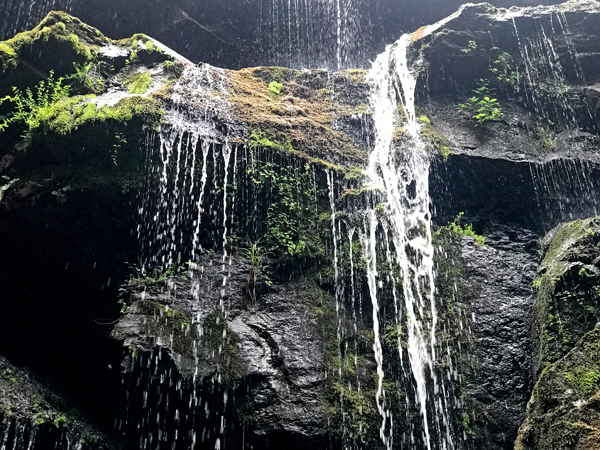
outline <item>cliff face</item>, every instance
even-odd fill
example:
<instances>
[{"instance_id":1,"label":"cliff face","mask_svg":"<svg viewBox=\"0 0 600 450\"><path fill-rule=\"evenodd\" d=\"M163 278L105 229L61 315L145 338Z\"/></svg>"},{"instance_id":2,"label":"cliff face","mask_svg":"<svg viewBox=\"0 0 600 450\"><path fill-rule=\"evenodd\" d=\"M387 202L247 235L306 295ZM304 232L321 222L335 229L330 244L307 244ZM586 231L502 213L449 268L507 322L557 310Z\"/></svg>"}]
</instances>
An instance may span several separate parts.
<instances>
[{"instance_id":1,"label":"cliff face","mask_svg":"<svg viewBox=\"0 0 600 450\"><path fill-rule=\"evenodd\" d=\"M26 5L17 0L7 0L0 7L0 14L6 19L0 28L0 40L35 26L50 10L62 10L70 13L114 38L126 38L136 33L142 32L150 35L196 63L200 61L231 69L260 65L273 65L300 68L368 68L377 54L403 34L435 22L454 12L463 2L456 0L447 0L442 3L432 0L342 0L338 2L306 2L299 0L277 0L270 2L259 0L244 1L224 0L216 3L181 0L174 1L160 0L147 1L137 0L125 4L115 0L52 0ZM528 0L492 0L491 4L498 7L524 6L558 4L559 0L534 1Z\"/></svg>"},{"instance_id":2,"label":"cliff face","mask_svg":"<svg viewBox=\"0 0 600 450\"><path fill-rule=\"evenodd\" d=\"M406 276L389 255L393 245L382 237L374 248L380 300L375 311L370 297L369 255L361 228L366 214L385 216L391 207L364 174L376 136L372 100L376 87L366 70L298 70L264 66L235 71L194 64L146 34L115 41L68 14L51 13L37 28L0 43L0 96L12 95L1 104L3 138L0 144L0 226L4 240L0 257L0 285L4 312L0 317L0 353L45 381L32 387L7 361L6 395L0 397L0 443L18 448L68 448L75 441L113 448L386 448L380 436L382 401L395 418L389 436L397 444L426 448L419 431L423 426L410 373L406 313L399 323L396 285ZM417 108L422 142L427 146L435 254L437 327L432 371L443 381L450 435L458 448L512 449L518 434L517 448L593 448L596 437L594 325L598 320L596 218L564 225L539 240L559 223L599 215L600 165L599 115L600 4L590 1L551 6L505 10L486 5L467 5L432 32L422 28L413 34L407 56L417 77ZM398 160L411 137L402 124L405 113L400 107L391 143ZM34 396L69 396L69 406L34 407ZM63 410L71 408L86 414L85 426ZM375 337L374 314L381 328ZM380 383L379 364L387 375Z\"/></svg>"}]
</instances>

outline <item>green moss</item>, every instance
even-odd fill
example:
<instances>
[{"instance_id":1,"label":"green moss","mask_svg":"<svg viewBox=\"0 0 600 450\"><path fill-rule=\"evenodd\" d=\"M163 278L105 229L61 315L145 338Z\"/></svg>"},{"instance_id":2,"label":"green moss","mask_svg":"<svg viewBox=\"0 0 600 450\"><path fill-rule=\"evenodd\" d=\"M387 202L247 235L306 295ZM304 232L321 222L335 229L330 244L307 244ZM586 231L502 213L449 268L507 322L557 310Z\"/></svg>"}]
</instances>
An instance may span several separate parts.
<instances>
[{"instance_id":1,"label":"green moss","mask_svg":"<svg viewBox=\"0 0 600 450\"><path fill-rule=\"evenodd\" d=\"M292 80L297 76L297 71L288 68L280 67L264 67L257 70L255 74L264 80L268 84L275 82L283 84Z\"/></svg>"},{"instance_id":2,"label":"green moss","mask_svg":"<svg viewBox=\"0 0 600 450\"><path fill-rule=\"evenodd\" d=\"M431 125L431 122L429 118L425 115L422 115L418 118L418 122L422 124Z\"/></svg>"},{"instance_id":3,"label":"green moss","mask_svg":"<svg viewBox=\"0 0 600 450\"><path fill-rule=\"evenodd\" d=\"M564 373L565 378L569 385L582 391L587 394L592 394L596 392L600 389L600 372L591 369L584 366L575 366L569 371Z\"/></svg>"},{"instance_id":4,"label":"green moss","mask_svg":"<svg viewBox=\"0 0 600 450\"><path fill-rule=\"evenodd\" d=\"M426 121L421 121L422 125L420 131L422 137L424 141L428 144L431 149L436 150L441 152L443 148L447 148L449 150L451 144L449 140L439 132L436 128ZM425 115L421 117L428 120Z\"/></svg>"},{"instance_id":5,"label":"green moss","mask_svg":"<svg viewBox=\"0 0 600 450\"><path fill-rule=\"evenodd\" d=\"M528 449L581 448L589 449L597 447L576 446L594 429L587 424L592 424L600 418L597 407L596 395L600 388L600 329L594 329L583 336L565 356L553 364L547 363L534 388L527 410L527 417L519 432L515 448L522 450ZM580 428L577 424L585 425Z\"/></svg>"},{"instance_id":6,"label":"green moss","mask_svg":"<svg viewBox=\"0 0 600 450\"><path fill-rule=\"evenodd\" d=\"M5 43L1 42L0 43L0 55L2 55L2 57L12 58L16 58L17 54L15 50L10 46Z\"/></svg>"},{"instance_id":7,"label":"green moss","mask_svg":"<svg viewBox=\"0 0 600 450\"><path fill-rule=\"evenodd\" d=\"M142 94L146 93L152 81L151 77L149 72L143 72L145 73L138 74L134 76L130 79L124 83L125 85L129 84L129 92L133 94Z\"/></svg>"},{"instance_id":8,"label":"green moss","mask_svg":"<svg viewBox=\"0 0 600 450\"><path fill-rule=\"evenodd\" d=\"M54 425L59 428L63 428L67 425L67 421L65 417L63 416L58 416L54 421Z\"/></svg>"},{"instance_id":9,"label":"green moss","mask_svg":"<svg viewBox=\"0 0 600 450\"><path fill-rule=\"evenodd\" d=\"M343 428L343 432L346 433L346 438L352 441L360 443L367 443L370 435L375 427L378 417L373 392L368 392L351 389L347 385L337 382L333 386L335 392L340 400L340 408L344 409L339 411L337 408L332 409L331 413L342 415L347 419Z\"/></svg>"},{"instance_id":10,"label":"green moss","mask_svg":"<svg viewBox=\"0 0 600 450\"><path fill-rule=\"evenodd\" d=\"M594 326L598 319L598 306L600 299L599 288L593 286L598 284L594 276L587 276L587 271L582 272L583 262L577 268L577 280L571 281L570 267L581 259L581 254L600 255L600 250L595 246L600 242L600 238L594 230L600 230L600 219L595 219L578 220L560 226L547 244L544 258L538 270L538 278L535 282L537 290L535 331L539 349L534 360L534 369L537 373L548 362L552 362L563 356L582 335Z\"/></svg>"},{"instance_id":11,"label":"green moss","mask_svg":"<svg viewBox=\"0 0 600 450\"><path fill-rule=\"evenodd\" d=\"M275 81L274 81L269 84L269 89L271 98L274 99L280 96L283 88L283 83L279 83Z\"/></svg>"},{"instance_id":12,"label":"green moss","mask_svg":"<svg viewBox=\"0 0 600 450\"><path fill-rule=\"evenodd\" d=\"M445 163L453 153L450 149L450 147L446 145L442 145L441 147L440 145L440 153L442 156Z\"/></svg>"},{"instance_id":13,"label":"green moss","mask_svg":"<svg viewBox=\"0 0 600 450\"><path fill-rule=\"evenodd\" d=\"M358 69L349 69L345 71L338 72L337 75L348 79L355 83L360 84L364 84L366 75L368 74L368 70Z\"/></svg>"},{"instance_id":14,"label":"green moss","mask_svg":"<svg viewBox=\"0 0 600 450\"><path fill-rule=\"evenodd\" d=\"M89 102L80 104L86 97L77 96L62 99L55 103L47 115L40 120L40 125L45 128L58 134L65 135L70 133L75 129L84 125L100 122L111 121L122 123L130 122L133 118L140 118L145 125L151 128L157 127L163 120L164 112L161 108L160 102L142 97L129 97L121 100L114 106L103 106L99 108L96 104Z\"/></svg>"},{"instance_id":15,"label":"green moss","mask_svg":"<svg viewBox=\"0 0 600 450\"><path fill-rule=\"evenodd\" d=\"M345 175L344 178L348 180L357 179L362 179L366 177L366 175L362 169L355 167L350 167L345 171Z\"/></svg>"},{"instance_id":16,"label":"green moss","mask_svg":"<svg viewBox=\"0 0 600 450\"><path fill-rule=\"evenodd\" d=\"M97 32L90 45L86 44L80 39L79 35L89 35L89 27L65 13L57 12L51 12L39 25L32 30L20 33L11 39L0 43L0 59L4 68L10 67L15 68L18 63L18 59L24 51L32 51L39 52L47 50L58 56L74 54L75 59L80 62L93 60L94 54L93 45L99 45L109 41L101 33Z\"/></svg>"}]
</instances>

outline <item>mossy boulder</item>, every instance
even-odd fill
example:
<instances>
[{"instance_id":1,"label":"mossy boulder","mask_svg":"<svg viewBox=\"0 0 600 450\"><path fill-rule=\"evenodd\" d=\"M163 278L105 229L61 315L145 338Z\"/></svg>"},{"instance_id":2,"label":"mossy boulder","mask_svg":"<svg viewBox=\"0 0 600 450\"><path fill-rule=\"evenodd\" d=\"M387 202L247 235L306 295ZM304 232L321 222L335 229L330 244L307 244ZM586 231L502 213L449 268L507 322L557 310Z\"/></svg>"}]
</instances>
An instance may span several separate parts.
<instances>
[{"instance_id":1,"label":"mossy boulder","mask_svg":"<svg viewBox=\"0 0 600 450\"><path fill-rule=\"evenodd\" d=\"M0 43L0 66L1 72L0 97L10 94L13 86L24 88L38 81L47 77L50 71L54 71L60 77L73 71L73 63L83 64L91 61L97 56L99 47L107 44L111 41L97 30L85 24L78 19L62 12L51 12L41 23L32 30L20 33L11 39Z\"/></svg>"},{"instance_id":2,"label":"mossy boulder","mask_svg":"<svg viewBox=\"0 0 600 450\"><path fill-rule=\"evenodd\" d=\"M535 387L527 411L527 419L521 426L514 450L570 449L587 450L597 449L600 441L600 329L596 328L584 335L571 351L558 361L547 365Z\"/></svg>"},{"instance_id":3,"label":"mossy boulder","mask_svg":"<svg viewBox=\"0 0 600 450\"><path fill-rule=\"evenodd\" d=\"M534 374L538 375L547 363L552 363L563 357L583 335L594 327L600 317L600 218L583 219L558 226L548 234L543 243L545 247L545 256L538 270L538 277L533 284L538 290L533 330L534 336Z\"/></svg>"},{"instance_id":4,"label":"mossy boulder","mask_svg":"<svg viewBox=\"0 0 600 450\"><path fill-rule=\"evenodd\" d=\"M534 374L539 377L528 405L526 421L521 426L515 446L515 450L569 449L585 450L598 448L600 436L600 329L598 325L600 300L600 217L562 224L551 231L543 240L545 256L538 270L539 277L533 282L538 291L533 327L534 339Z\"/></svg>"}]
</instances>

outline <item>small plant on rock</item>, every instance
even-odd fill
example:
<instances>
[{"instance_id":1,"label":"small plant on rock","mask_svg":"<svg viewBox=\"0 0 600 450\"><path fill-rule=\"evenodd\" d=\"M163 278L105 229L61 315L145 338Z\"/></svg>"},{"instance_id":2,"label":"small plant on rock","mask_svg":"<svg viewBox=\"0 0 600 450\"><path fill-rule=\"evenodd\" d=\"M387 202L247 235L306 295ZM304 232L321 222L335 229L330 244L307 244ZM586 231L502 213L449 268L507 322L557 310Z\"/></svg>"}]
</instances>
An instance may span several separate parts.
<instances>
[{"instance_id":1,"label":"small plant on rock","mask_svg":"<svg viewBox=\"0 0 600 450\"><path fill-rule=\"evenodd\" d=\"M54 79L54 74L51 70L48 80L41 80L34 92L29 88L24 92L15 87L13 89L14 95L5 97L0 100L0 105L6 102L11 102L14 106L14 110L10 116L0 121L0 131L3 131L14 122L19 121L24 122L30 131L38 128L44 119L52 117L54 113L54 106L59 99L69 96L70 92L69 86L64 86L64 78Z\"/></svg>"},{"instance_id":2,"label":"small plant on rock","mask_svg":"<svg viewBox=\"0 0 600 450\"><path fill-rule=\"evenodd\" d=\"M265 263L266 257L271 254L265 248L260 246L260 240L250 244L251 247L243 249L244 252L248 257L251 267L248 280L247 291L247 295L254 301L256 301L256 285L258 278L262 273ZM270 287L271 282L267 279L267 283Z\"/></svg>"},{"instance_id":3,"label":"small plant on rock","mask_svg":"<svg viewBox=\"0 0 600 450\"><path fill-rule=\"evenodd\" d=\"M475 95L468 99L467 103L461 103L457 106L472 115L472 118L476 120L479 126L489 121L497 121L501 120L504 114L502 113L500 105L497 99L491 98L493 90L489 88L487 80L480 79L480 87L472 91Z\"/></svg>"},{"instance_id":4,"label":"small plant on rock","mask_svg":"<svg viewBox=\"0 0 600 450\"><path fill-rule=\"evenodd\" d=\"M461 235L472 237L477 245L484 245L485 237L481 235L476 234L473 229L471 224L461 225L461 221L464 214L464 212L460 212L456 218L445 226L441 228L446 229L454 233ZM438 235L440 233L441 229L437 232Z\"/></svg>"},{"instance_id":5,"label":"small plant on rock","mask_svg":"<svg viewBox=\"0 0 600 450\"><path fill-rule=\"evenodd\" d=\"M283 83L279 83L279 82L274 81L269 84L269 89L271 98L274 99L280 96L283 88Z\"/></svg>"},{"instance_id":6,"label":"small plant on rock","mask_svg":"<svg viewBox=\"0 0 600 450\"><path fill-rule=\"evenodd\" d=\"M66 426L67 422L66 418L63 416L58 416L54 421L54 425L59 428L62 428Z\"/></svg>"}]
</instances>

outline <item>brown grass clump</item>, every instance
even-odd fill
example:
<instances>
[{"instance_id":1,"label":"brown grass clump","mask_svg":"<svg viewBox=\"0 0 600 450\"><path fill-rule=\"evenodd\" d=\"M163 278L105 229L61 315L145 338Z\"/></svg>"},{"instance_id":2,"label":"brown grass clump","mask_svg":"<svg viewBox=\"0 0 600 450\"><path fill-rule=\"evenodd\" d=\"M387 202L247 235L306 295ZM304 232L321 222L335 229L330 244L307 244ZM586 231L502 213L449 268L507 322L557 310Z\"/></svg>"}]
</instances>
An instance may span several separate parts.
<instances>
[{"instance_id":1,"label":"brown grass clump","mask_svg":"<svg viewBox=\"0 0 600 450\"><path fill-rule=\"evenodd\" d=\"M233 104L239 118L247 125L248 131L255 130L262 131L272 140L282 143L290 142L294 149L305 153L312 158L321 158L328 162L356 165L365 161L365 154L356 147L351 138L341 131L334 130L334 122L338 109L343 109L344 105L334 106L329 97L312 88L301 83L298 78L301 73L293 73L287 72L281 94L275 98L271 94L269 88L269 79L265 79L265 73L269 72L264 68L250 68L230 72L231 86L230 99Z\"/></svg>"}]
</instances>

